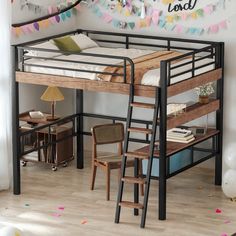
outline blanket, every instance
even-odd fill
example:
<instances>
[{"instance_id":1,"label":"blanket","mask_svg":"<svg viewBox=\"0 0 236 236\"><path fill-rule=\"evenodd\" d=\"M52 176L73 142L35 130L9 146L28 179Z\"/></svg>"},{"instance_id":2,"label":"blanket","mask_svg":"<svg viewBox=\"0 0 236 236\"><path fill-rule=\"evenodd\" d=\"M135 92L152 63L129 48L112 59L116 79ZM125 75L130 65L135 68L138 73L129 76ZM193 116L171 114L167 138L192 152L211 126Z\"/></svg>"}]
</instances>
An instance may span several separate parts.
<instances>
[{"instance_id":1,"label":"blanket","mask_svg":"<svg viewBox=\"0 0 236 236\"><path fill-rule=\"evenodd\" d=\"M133 59L133 60L135 67L134 80L135 78L135 84L140 84L144 74L150 70L160 68L160 64L162 60L166 60L183 54L181 52L171 51L158 51L156 52ZM102 80L112 82L124 82L124 77L122 76L107 75L103 74L99 74L98 77ZM124 68L112 66L109 66L105 68L104 72L114 73L118 73L120 74L124 73ZM128 62L126 68L126 72L127 78L126 76L127 83L130 83L131 77L131 67L129 63ZM119 65L123 65L123 63L119 63Z\"/></svg>"}]
</instances>

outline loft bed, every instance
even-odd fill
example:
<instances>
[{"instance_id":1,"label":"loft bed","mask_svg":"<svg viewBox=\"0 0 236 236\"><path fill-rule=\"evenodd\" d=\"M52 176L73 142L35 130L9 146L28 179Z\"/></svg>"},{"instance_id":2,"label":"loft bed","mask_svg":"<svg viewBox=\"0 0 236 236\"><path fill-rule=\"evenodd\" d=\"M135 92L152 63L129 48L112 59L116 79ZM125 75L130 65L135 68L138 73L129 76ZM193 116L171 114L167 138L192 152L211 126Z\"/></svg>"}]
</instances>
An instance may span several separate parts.
<instances>
[{"instance_id":1,"label":"loft bed","mask_svg":"<svg viewBox=\"0 0 236 236\"><path fill-rule=\"evenodd\" d=\"M80 29L75 31L25 43L13 46L13 53L15 60L13 88L13 152L14 184L14 194L20 194L21 190L20 179L20 158L22 154L20 148L20 139L22 135L19 131L19 83L62 87L76 89L76 114L63 120L72 119L74 130L73 136L77 136L77 168L83 169L83 135L89 135L89 132L84 131L83 122L85 117L107 119L113 121L126 121L128 126L132 122L144 125L148 131L151 126L154 133L159 126L159 140L160 152L151 152L159 161L159 220L166 220L166 187L167 179L198 164L211 158L215 157L215 185L221 185L222 177L222 146L223 124L223 88L224 66L224 43L207 41L130 34L84 30ZM105 92L130 95L128 117L117 117L98 114L83 113L83 91ZM166 130L181 125L213 112L216 114L216 128L207 131L206 135L186 145L166 142ZM209 82L216 82L216 96L207 104L201 104L197 103L187 107L186 112L175 117L167 117L167 102L169 98L193 89ZM37 48L36 44L58 37L78 34L85 34L103 46L95 53L95 48L79 53L71 53L51 49ZM153 121L133 119L131 105L134 101L134 96L154 98L160 112ZM192 163L173 173L168 172L170 156L185 149L191 149ZM144 139L129 138L127 134L124 148L127 152L129 141L150 144L154 147L154 139L148 133ZM207 149L194 147L195 145L207 140L212 138L212 147ZM207 152L207 156L196 161L193 155L195 149ZM29 54L30 50L58 55L52 56ZM121 205L117 204L116 224L118 223ZM120 184L118 199L122 197L123 184ZM142 219L141 227L145 226L146 209ZM135 195L135 203L138 203L137 183ZM137 208L141 205L130 205L136 209L134 213L138 215ZM142 148L142 152L148 152L150 146ZM50 124L53 125L61 122L60 120ZM111 47L114 47L115 53L112 53ZM144 77L149 82L143 82ZM35 130L26 132L27 135ZM126 132L131 132L127 127ZM122 168L126 168L124 162ZM90 75L93 79L86 77ZM132 58L128 57L133 53ZM43 128L50 126L44 125Z\"/></svg>"}]
</instances>

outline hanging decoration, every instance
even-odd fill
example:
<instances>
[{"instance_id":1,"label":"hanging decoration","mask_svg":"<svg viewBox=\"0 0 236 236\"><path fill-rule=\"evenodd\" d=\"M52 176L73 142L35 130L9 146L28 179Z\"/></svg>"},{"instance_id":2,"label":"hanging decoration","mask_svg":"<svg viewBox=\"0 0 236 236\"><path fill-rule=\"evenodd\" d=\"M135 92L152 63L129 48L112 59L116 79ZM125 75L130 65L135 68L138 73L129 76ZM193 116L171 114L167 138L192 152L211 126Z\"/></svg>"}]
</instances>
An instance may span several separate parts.
<instances>
[{"instance_id":1,"label":"hanging decoration","mask_svg":"<svg viewBox=\"0 0 236 236\"><path fill-rule=\"evenodd\" d=\"M22 11L25 7L26 8L30 11L32 11L36 14L38 14L42 12L42 9L43 7L39 5L29 2L29 0L21 0L21 9Z\"/></svg>"},{"instance_id":2,"label":"hanging decoration","mask_svg":"<svg viewBox=\"0 0 236 236\"><path fill-rule=\"evenodd\" d=\"M181 21L196 20L207 16L212 14L219 9L225 8L225 0L219 0L214 3L205 6L191 11L187 11L189 6L189 9L195 9L197 0L192 1L190 0L186 6L182 8L181 12L172 14L165 14L161 8L153 7L150 3L149 5L141 0L139 6L130 0L120 0L116 2L114 1L107 3L107 0L93 0L88 6L95 15L103 20L107 23L111 23L114 27L122 29L144 28L152 26L169 31L173 31L179 34L182 33L187 33L193 35L200 35L204 33L218 33L220 30L227 29L228 25L228 18L207 26L205 27L199 27L185 26L186 24L181 23ZM181 0L161 0L164 5L177 3ZM118 19L112 16L112 12L114 14L121 14L125 16L125 20ZM138 16L140 18L136 20L133 18ZM106 12L106 10L111 11L111 13ZM130 20L126 20L131 15Z\"/></svg>"},{"instance_id":3,"label":"hanging decoration","mask_svg":"<svg viewBox=\"0 0 236 236\"><path fill-rule=\"evenodd\" d=\"M220 8L224 8L225 6L225 0L219 0L213 4L209 4L203 7L190 12L183 11L179 13L169 14L165 14L162 10L155 7L153 7L153 5L142 2L138 5L137 2L132 3L132 0L127 0L125 5L122 6L120 1L110 3L110 1L102 0L95 0L90 4L95 4L95 5L99 4L102 8L106 8L105 9L104 11L108 10L112 12L114 14L118 13L121 14L126 17L133 16L144 18L144 14L148 16L152 17L152 15L158 11L160 16L161 14L163 18L165 18L170 23L181 20L186 20L190 19L197 20L197 19L211 14L215 11L216 11ZM172 0L162 0L165 1L174 1Z\"/></svg>"},{"instance_id":4,"label":"hanging decoration","mask_svg":"<svg viewBox=\"0 0 236 236\"><path fill-rule=\"evenodd\" d=\"M37 12L41 12L46 10L47 14L46 16L38 18L38 19L20 23L14 24L12 26L12 31L14 36L18 37L24 34L27 34L35 32L41 30L39 29L47 28L52 25L65 21L70 18L71 18L72 15L76 15L79 10L80 12L81 6L80 4L81 0L75 1L68 0L64 3L62 3L56 6L49 6L48 9L45 9L41 6L32 3L27 0L21 0L21 9L24 9L26 7L31 11Z\"/></svg>"}]
</instances>

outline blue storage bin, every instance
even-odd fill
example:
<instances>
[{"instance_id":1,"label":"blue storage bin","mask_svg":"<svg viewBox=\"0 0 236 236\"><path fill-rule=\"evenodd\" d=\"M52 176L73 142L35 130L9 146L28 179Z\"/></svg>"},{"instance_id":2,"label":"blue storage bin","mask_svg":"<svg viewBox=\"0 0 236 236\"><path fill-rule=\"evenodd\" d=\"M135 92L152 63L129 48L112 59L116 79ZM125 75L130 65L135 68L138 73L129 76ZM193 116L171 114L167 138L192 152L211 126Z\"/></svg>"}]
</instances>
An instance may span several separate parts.
<instances>
[{"instance_id":1,"label":"blue storage bin","mask_svg":"<svg viewBox=\"0 0 236 236\"><path fill-rule=\"evenodd\" d=\"M190 164L191 164L191 151L189 150L184 150L180 152L171 156L170 157L170 173L172 173ZM152 176L157 177L159 177L159 159L155 158L153 159L152 172ZM143 173L145 176L147 172L147 168L148 160L144 160L142 161L143 169Z\"/></svg>"}]
</instances>

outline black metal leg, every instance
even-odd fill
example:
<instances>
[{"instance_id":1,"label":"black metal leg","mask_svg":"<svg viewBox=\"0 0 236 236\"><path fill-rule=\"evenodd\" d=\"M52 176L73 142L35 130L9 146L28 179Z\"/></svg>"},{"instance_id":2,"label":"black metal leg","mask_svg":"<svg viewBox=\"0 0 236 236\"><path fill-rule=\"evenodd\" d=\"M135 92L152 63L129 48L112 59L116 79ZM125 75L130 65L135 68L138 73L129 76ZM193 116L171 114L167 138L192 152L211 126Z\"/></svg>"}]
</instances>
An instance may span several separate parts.
<instances>
[{"instance_id":1,"label":"black metal leg","mask_svg":"<svg viewBox=\"0 0 236 236\"><path fill-rule=\"evenodd\" d=\"M77 119L77 168L79 169L83 169L84 167L84 150L83 133L83 90L76 90L76 112L79 116Z\"/></svg>"},{"instance_id":2,"label":"black metal leg","mask_svg":"<svg viewBox=\"0 0 236 236\"><path fill-rule=\"evenodd\" d=\"M220 136L222 135L218 135L214 140L213 138L213 143L215 140L216 144L216 148L215 165L215 185L221 186L222 182L222 151L221 138Z\"/></svg>"},{"instance_id":3,"label":"black metal leg","mask_svg":"<svg viewBox=\"0 0 236 236\"><path fill-rule=\"evenodd\" d=\"M139 184L135 183L134 186L134 201L135 203L139 203ZM134 176L137 178L139 174L139 160L136 158L135 157L134 164ZM139 215L139 211L138 209L134 209L134 215Z\"/></svg>"},{"instance_id":4,"label":"black metal leg","mask_svg":"<svg viewBox=\"0 0 236 236\"><path fill-rule=\"evenodd\" d=\"M166 158L167 146L166 141L167 119L167 77L168 79L167 72L167 62L162 61L161 64L161 79L162 77L161 83L160 110L160 140L160 148L159 169L159 220L165 220L166 218L166 165Z\"/></svg>"},{"instance_id":5,"label":"black metal leg","mask_svg":"<svg viewBox=\"0 0 236 236\"><path fill-rule=\"evenodd\" d=\"M19 85L17 82L13 82L12 95L13 100L12 103L12 137L13 157L13 191L15 195L19 195L21 192L21 182L20 163L20 159L21 155L20 144L19 125Z\"/></svg>"},{"instance_id":6,"label":"black metal leg","mask_svg":"<svg viewBox=\"0 0 236 236\"><path fill-rule=\"evenodd\" d=\"M159 177L159 220L165 220L166 218L166 163L165 156L161 156L159 160L160 160Z\"/></svg>"}]
</instances>

